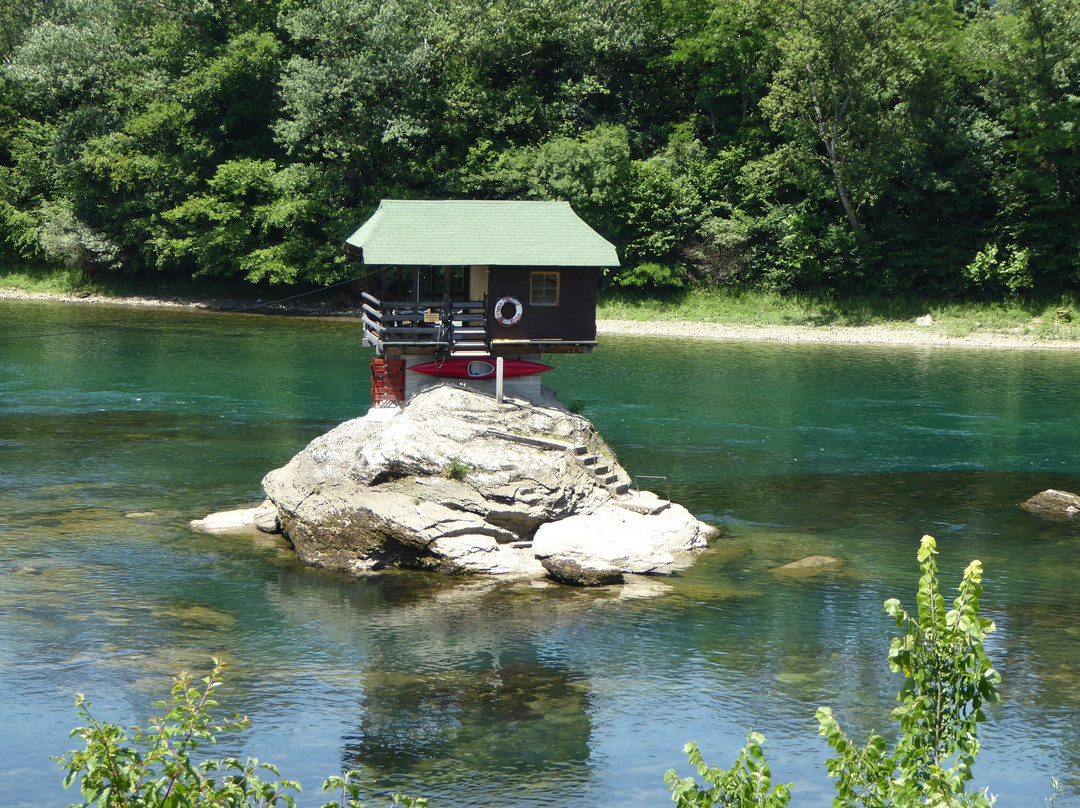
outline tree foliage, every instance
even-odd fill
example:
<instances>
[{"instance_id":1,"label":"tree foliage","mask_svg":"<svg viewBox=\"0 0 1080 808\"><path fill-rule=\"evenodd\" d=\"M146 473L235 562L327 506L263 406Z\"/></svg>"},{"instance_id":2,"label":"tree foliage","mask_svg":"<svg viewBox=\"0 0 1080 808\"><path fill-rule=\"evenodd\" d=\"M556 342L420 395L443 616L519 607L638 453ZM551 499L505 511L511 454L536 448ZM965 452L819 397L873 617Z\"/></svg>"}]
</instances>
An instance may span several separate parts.
<instances>
[{"instance_id":1,"label":"tree foliage","mask_svg":"<svg viewBox=\"0 0 1080 808\"><path fill-rule=\"evenodd\" d=\"M0 252L70 262L85 271L227 275L256 281L328 283L349 273L337 250L344 236L384 197L564 198L621 250L623 285L757 285L780 290L984 297L1072 293L1080 279L1080 0L913 0L903 3L875 0L563 0L452 2L445 0L166 0L150 3L109 0L13 0L0 13Z\"/></svg>"}]
</instances>

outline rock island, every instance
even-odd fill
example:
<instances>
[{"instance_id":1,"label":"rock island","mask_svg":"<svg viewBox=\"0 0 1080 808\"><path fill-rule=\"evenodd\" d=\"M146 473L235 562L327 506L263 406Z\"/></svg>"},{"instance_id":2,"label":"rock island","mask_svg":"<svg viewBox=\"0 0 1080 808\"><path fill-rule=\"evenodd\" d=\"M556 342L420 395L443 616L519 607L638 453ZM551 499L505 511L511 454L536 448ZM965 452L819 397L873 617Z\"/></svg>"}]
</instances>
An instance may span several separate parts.
<instances>
[{"instance_id":1,"label":"rock island","mask_svg":"<svg viewBox=\"0 0 1080 808\"><path fill-rule=\"evenodd\" d=\"M632 488L630 477L586 418L568 411L540 381L544 355L589 353L596 348L596 292L604 268L618 266L616 251L563 202L387 200L346 242L346 251L360 256L364 267L363 340L376 351L371 366L373 406L366 416L346 422L313 441L284 467L266 475L262 483L268 498L263 508L238 513L241 522L256 519L264 530L280 529L305 563L361 574L394 566L463 573L543 577L583 586L619 583L624 575L665 573L688 563L715 531L678 505ZM213 531L230 517L217 514L192 526Z\"/></svg>"}]
</instances>

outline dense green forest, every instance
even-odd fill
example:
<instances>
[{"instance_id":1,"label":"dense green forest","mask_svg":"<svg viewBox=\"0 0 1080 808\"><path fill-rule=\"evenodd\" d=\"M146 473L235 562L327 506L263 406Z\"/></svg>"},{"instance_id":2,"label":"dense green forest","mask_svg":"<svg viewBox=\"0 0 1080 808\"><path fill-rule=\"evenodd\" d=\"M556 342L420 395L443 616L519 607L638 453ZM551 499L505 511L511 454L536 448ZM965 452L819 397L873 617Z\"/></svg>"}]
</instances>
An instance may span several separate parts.
<instances>
[{"instance_id":1,"label":"dense green forest","mask_svg":"<svg viewBox=\"0 0 1080 808\"><path fill-rule=\"evenodd\" d=\"M756 286L775 290L981 298L1072 293L1080 272L1080 0L30 0L4 0L0 13L0 259L67 262L91 278L118 273L231 276L256 282L328 284L357 272L341 255L341 242L384 198L563 198L618 247L625 267L610 282L630 286Z\"/></svg>"}]
</instances>

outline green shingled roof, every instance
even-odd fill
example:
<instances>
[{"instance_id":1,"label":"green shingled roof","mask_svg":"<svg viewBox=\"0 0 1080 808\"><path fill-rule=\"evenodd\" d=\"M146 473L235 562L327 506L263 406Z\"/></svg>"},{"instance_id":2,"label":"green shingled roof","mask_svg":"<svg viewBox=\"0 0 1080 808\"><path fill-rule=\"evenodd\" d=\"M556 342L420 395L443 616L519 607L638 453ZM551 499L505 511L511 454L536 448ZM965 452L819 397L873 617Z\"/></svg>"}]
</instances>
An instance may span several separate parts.
<instances>
[{"instance_id":1,"label":"green shingled roof","mask_svg":"<svg viewBox=\"0 0 1080 808\"><path fill-rule=\"evenodd\" d=\"M578 217L567 202L527 201L420 201L383 200L374 214L345 243L361 251L364 263L372 265L467 266L495 265L500 266L617 267L619 263L615 248Z\"/></svg>"}]
</instances>

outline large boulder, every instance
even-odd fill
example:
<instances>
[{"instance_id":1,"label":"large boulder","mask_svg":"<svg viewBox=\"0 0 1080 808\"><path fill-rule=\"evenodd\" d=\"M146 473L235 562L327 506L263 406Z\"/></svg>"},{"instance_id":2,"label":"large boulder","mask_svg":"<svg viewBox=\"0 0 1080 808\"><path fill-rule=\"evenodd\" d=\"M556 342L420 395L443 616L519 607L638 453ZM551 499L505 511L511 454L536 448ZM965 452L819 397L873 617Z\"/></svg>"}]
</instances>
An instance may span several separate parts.
<instances>
[{"instance_id":1,"label":"large boulder","mask_svg":"<svg viewBox=\"0 0 1080 808\"><path fill-rule=\"evenodd\" d=\"M1020 505L1022 509L1037 515L1052 519L1062 520L1074 518L1080 511L1080 496L1074 493L1053 489L1048 489L1031 497Z\"/></svg>"},{"instance_id":2,"label":"large boulder","mask_svg":"<svg viewBox=\"0 0 1080 808\"><path fill-rule=\"evenodd\" d=\"M560 546L559 554L611 564L626 572L657 572L674 568L681 556L703 545L710 529L678 506L645 508L657 513L639 513L618 507L617 503L634 500L625 493L628 478L587 420L566 410L551 393L540 402L510 401L499 404L489 397L450 384L421 391L393 418L375 412L342 424L311 442L284 467L266 474L262 485L276 508L280 528L305 563L359 573L389 566L536 577L547 574L535 547ZM591 536L596 551L590 556L584 536Z\"/></svg>"},{"instance_id":3,"label":"large boulder","mask_svg":"<svg viewBox=\"0 0 1080 808\"><path fill-rule=\"evenodd\" d=\"M532 552L542 561L552 558L571 559L587 566L600 563L628 573L647 574L663 574L687 566L692 562L694 551L705 548L709 537L715 530L697 520L683 506L672 504L656 513L643 513L620 506L618 502L611 502L588 513L577 514L560 521L543 525L536 531Z\"/></svg>"}]
</instances>

